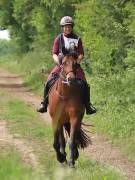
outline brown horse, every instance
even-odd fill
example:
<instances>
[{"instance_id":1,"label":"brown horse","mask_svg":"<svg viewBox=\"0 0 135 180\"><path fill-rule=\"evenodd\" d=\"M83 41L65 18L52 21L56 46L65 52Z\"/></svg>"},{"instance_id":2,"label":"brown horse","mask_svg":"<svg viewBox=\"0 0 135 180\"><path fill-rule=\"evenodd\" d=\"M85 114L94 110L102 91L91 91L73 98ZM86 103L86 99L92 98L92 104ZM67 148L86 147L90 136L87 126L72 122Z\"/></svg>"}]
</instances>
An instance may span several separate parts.
<instances>
[{"instance_id":1,"label":"brown horse","mask_svg":"<svg viewBox=\"0 0 135 180\"><path fill-rule=\"evenodd\" d=\"M70 157L69 165L74 168L75 161L79 157L78 148L83 148L87 147L90 143L90 139L89 138L83 130L82 131L81 125L85 110L85 108L83 100L83 92L84 94L83 85L83 81L76 78L77 63L76 62L75 58L71 55L66 55L63 60L60 76L58 80L55 83L49 95L49 112L52 119L52 123L54 135L54 142L53 146L56 152L57 158L57 160L61 163L67 162L66 157L65 147L66 145L64 135L64 129L67 131L70 139L69 141Z\"/></svg>"}]
</instances>

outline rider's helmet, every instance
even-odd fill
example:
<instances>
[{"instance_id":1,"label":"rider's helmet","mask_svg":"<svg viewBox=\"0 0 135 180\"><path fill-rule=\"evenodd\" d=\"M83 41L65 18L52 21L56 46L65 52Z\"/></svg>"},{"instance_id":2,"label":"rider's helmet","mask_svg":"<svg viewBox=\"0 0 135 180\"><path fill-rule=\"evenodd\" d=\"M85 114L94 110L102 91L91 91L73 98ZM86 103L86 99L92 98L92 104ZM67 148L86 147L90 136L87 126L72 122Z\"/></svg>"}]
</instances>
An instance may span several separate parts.
<instances>
[{"instance_id":1,"label":"rider's helmet","mask_svg":"<svg viewBox=\"0 0 135 180\"><path fill-rule=\"evenodd\" d=\"M74 23L72 17L68 16L65 16L61 18L60 24L61 26L70 25L74 26Z\"/></svg>"}]
</instances>

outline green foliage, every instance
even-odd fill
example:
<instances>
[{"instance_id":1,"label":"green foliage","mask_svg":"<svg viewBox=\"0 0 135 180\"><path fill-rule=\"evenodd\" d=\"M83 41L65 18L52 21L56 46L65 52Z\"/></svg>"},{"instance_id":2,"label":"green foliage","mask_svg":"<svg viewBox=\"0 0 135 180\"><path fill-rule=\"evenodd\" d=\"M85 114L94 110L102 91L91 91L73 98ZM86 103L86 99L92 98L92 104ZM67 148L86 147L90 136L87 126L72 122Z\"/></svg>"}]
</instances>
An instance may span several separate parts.
<instances>
[{"instance_id":1,"label":"green foliage","mask_svg":"<svg viewBox=\"0 0 135 180\"><path fill-rule=\"evenodd\" d=\"M15 44L15 43L10 41L10 42L5 41L7 40L0 40L0 56L3 56L11 53L11 54L15 53L15 52L17 48Z\"/></svg>"},{"instance_id":2,"label":"green foliage","mask_svg":"<svg viewBox=\"0 0 135 180\"><path fill-rule=\"evenodd\" d=\"M58 33L59 29L59 23L60 19L63 15L67 15L67 14L72 16L74 14L75 8L74 4L80 1L76 0L69 0L71 1L63 0L64 1L59 0L55 1L39 0L34 1L32 0L24 0L20 1L16 0L11 0L7 2L7 0L3 0L0 6L1 7L0 12L1 17L0 20L0 26L8 28L11 32L12 38L14 38L19 45L20 49L22 52L26 52L34 48L37 41L44 46L48 47L48 43L49 44L49 46L52 41L54 34Z\"/></svg>"},{"instance_id":3,"label":"green foliage","mask_svg":"<svg viewBox=\"0 0 135 180\"><path fill-rule=\"evenodd\" d=\"M134 37L133 30L129 32L127 29L133 27L134 22L133 18L134 16L132 10L135 8L130 9L128 4L120 4L116 1L108 0L110 1L103 1L99 0L93 1L90 0L77 6L76 14L76 18L75 20L77 25L76 30L81 34L85 46L91 55L91 60L95 73L103 74L107 74L111 72L117 73L115 72L121 71L126 68L128 64L125 63L125 59L128 55L128 49L134 47ZM131 1L130 5L135 5Z\"/></svg>"},{"instance_id":4,"label":"green foliage","mask_svg":"<svg viewBox=\"0 0 135 180\"><path fill-rule=\"evenodd\" d=\"M93 119L96 124L98 130L103 133L109 135L114 143L117 143L122 149L130 158L135 160L134 141L135 135L134 131L135 127L134 121L135 97L134 91L135 85L134 86L135 78L135 43L134 39L135 31L134 21L135 13L135 4L132 0L131 2L125 1L107 0L109 1L101 0L97 0L95 1L89 0L86 2L82 2L82 4L77 5L77 9L75 15L76 31L79 32L83 40L84 46L86 49L87 54L86 61L84 61L84 66L87 72L92 72L90 81L92 90L92 96L98 111L97 115ZM125 138L127 143L125 145Z\"/></svg>"}]
</instances>

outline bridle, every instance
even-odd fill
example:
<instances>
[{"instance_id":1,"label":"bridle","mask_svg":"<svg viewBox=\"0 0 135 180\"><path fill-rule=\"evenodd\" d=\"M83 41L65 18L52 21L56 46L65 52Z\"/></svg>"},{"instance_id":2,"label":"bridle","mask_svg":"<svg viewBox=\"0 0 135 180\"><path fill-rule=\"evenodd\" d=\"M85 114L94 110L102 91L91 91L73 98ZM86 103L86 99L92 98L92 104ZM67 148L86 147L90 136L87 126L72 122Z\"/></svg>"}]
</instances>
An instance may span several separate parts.
<instances>
[{"instance_id":1,"label":"bridle","mask_svg":"<svg viewBox=\"0 0 135 180\"><path fill-rule=\"evenodd\" d=\"M66 85L70 86L70 82L68 76L66 76L70 73L75 73L73 68L72 66L72 70L70 70L67 72L66 73L64 69L64 65L65 61L64 60L61 65L60 79L61 79L62 84L68 84ZM58 85L58 80L57 82L56 89L56 93L62 100L66 100L70 98L72 96L68 97L70 96L63 96L59 93L57 89Z\"/></svg>"},{"instance_id":2,"label":"bridle","mask_svg":"<svg viewBox=\"0 0 135 180\"><path fill-rule=\"evenodd\" d=\"M62 62L62 64L61 64L61 72L60 72L60 77L62 79L62 83L67 84L67 85L70 85L70 82L67 76L69 73L74 73L75 74L74 70L73 70L73 67L72 67L72 70L69 70L68 72L65 72L65 70L64 70L64 63L65 63L65 61ZM74 62L73 63L74 63ZM74 65L75 65L75 64Z\"/></svg>"}]
</instances>

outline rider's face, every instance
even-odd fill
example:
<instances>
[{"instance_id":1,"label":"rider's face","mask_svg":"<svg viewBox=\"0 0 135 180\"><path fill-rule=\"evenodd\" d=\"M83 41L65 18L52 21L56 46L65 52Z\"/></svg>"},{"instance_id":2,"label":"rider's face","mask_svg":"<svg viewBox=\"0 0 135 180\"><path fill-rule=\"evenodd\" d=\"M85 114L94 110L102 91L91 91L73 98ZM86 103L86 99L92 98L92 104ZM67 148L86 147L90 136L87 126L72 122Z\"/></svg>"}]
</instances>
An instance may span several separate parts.
<instances>
[{"instance_id":1,"label":"rider's face","mask_svg":"<svg viewBox=\"0 0 135 180\"><path fill-rule=\"evenodd\" d=\"M66 35L71 34L73 27L72 29L72 25L65 25L63 28L63 33Z\"/></svg>"}]
</instances>

